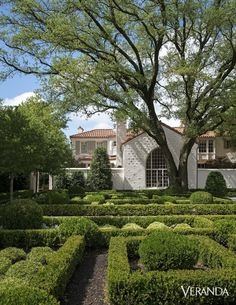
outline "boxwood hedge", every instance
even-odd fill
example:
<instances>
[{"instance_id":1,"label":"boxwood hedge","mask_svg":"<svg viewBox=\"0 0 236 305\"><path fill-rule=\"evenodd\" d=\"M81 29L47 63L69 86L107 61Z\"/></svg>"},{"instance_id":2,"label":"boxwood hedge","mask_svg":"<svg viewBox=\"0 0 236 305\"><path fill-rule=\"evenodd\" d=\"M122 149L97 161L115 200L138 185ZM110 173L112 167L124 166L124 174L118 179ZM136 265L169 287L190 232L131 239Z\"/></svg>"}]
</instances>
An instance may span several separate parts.
<instances>
[{"instance_id":1,"label":"boxwood hedge","mask_svg":"<svg viewBox=\"0 0 236 305\"><path fill-rule=\"evenodd\" d=\"M133 255L140 241L138 238L136 243L129 238L118 237L120 238L112 238L110 242L108 260L108 297L111 305L135 305L139 304L146 305L160 305L173 304L177 305L218 304L234 304L236 291L236 276L235 269L229 268L222 268L218 265L216 269L206 270L182 270L156 271L144 273L136 272L131 272L128 257L130 249ZM227 288L228 294L224 294L216 297L210 294L195 297L189 296L184 297L183 288L187 289L188 286L195 287L220 287ZM213 246L217 246L212 244L207 249L211 254ZM131 242L132 247L128 246Z\"/></svg>"},{"instance_id":2,"label":"boxwood hedge","mask_svg":"<svg viewBox=\"0 0 236 305\"><path fill-rule=\"evenodd\" d=\"M167 205L163 204L157 205L158 204L138 205L74 205L70 205L43 205L42 207L44 215L51 216L104 216L108 215L117 216L143 216L150 215L148 216L165 215L183 215L188 214L193 215L216 214L224 215L229 214L236 214L236 204L194 204L171 204Z\"/></svg>"}]
</instances>

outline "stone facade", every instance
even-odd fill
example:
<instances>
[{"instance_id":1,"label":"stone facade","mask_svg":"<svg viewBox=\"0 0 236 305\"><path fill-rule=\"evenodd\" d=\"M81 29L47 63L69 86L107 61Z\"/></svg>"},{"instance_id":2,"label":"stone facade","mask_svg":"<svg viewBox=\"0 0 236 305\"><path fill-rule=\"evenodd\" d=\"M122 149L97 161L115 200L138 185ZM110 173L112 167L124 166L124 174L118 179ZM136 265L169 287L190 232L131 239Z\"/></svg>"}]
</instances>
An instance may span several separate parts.
<instances>
[{"instance_id":1,"label":"stone facade","mask_svg":"<svg viewBox=\"0 0 236 305\"><path fill-rule=\"evenodd\" d=\"M123 157L124 179L124 189L142 189L146 188L146 162L149 155L154 149L158 148L158 146L154 139L149 136L145 132L134 138L126 143L122 145ZM168 139L168 143L176 164L178 167L178 162L181 148L183 141L182 136L178 133L171 129L163 126L167 139ZM188 170L189 188L196 188L197 180L197 145L194 145L189 157L188 162Z\"/></svg>"}]
</instances>

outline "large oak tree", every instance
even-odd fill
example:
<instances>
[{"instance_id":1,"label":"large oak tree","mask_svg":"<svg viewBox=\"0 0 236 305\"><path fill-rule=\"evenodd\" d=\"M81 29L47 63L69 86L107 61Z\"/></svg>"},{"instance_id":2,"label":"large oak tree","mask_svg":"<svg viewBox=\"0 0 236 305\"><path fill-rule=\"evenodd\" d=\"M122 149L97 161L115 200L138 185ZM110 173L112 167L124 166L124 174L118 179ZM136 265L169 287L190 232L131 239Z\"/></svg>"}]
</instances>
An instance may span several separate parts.
<instances>
[{"instance_id":1,"label":"large oak tree","mask_svg":"<svg viewBox=\"0 0 236 305\"><path fill-rule=\"evenodd\" d=\"M65 111L81 111L92 113L99 111L112 110L122 116L129 117L134 124L143 129L161 146L165 156L171 185L187 188L187 162L189 154L198 136L221 125L224 119L222 114L236 103L231 93L235 90L235 74L236 54L235 29L236 2L232 0L132 0L15 0L5 1L2 6L4 10L0 18L1 34L3 44L0 59L4 67L2 78L6 77L16 71L47 77L45 87L49 97L60 102ZM167 143L161 120L163 115L180 119L185 126L184 140L179 159L180 164L176 165Z\"/></svg>"}]
</instances>

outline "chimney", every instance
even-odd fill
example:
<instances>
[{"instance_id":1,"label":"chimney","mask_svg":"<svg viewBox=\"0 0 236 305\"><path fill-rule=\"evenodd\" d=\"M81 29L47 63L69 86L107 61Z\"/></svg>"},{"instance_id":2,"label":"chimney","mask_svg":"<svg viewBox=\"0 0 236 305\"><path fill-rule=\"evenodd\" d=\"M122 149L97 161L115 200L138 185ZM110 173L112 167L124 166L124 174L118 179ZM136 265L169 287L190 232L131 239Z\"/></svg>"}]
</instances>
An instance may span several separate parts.
<instances>
[{"instance_id":1,"label":"chimney","mask_svg":"<svg viewBox=\"0 0 236 305\"><path fill-rule=\"evenodd\" d=\"M79 126L77 131L78 131L79 134L85 131L84 130L81 126Z\"/></svg>"},{"instance_id":2,"label":"chimney","mask_svg":"<svg viewBox=\"0 0 236 305\"><path fill-rule=\"evenodd\" d=\"M121 148L122 142L123 144L126 140L127 131L126 126L126 121L117 121L116 128L116 145L117 149L116 156L116 166L118 167L122 167L123 165L123 154Z\"/></svg>"}]
</instances>

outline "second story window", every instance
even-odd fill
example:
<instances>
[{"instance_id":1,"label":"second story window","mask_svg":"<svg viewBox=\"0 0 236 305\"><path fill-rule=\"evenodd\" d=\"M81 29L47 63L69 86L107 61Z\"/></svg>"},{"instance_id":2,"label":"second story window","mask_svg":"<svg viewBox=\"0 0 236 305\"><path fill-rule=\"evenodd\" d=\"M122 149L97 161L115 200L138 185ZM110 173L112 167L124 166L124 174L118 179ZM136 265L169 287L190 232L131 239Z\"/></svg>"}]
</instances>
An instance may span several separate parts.
<instances>
[{"instance_id":1,"label":"second story window","mask_svg":"<svg viewBox=\"0 0 236 305\"><path fill-rule=\"evenodd\" d=\"M214 151L214 145L213 140L208 140L208 151L209 153L213 153Z\"/></svg>"},{"instance_id":2,"label":"second story window","mask_svg":"<svg viewBox=\"0 0 236 305\"><path fill-rule=\"evenodd\" d=\"M224 148L226 149L230 149L231 147L231 141L227 139L224 139Z\"/></svg>"},{"instance_id":3,"label":"second story window","mask_svg":"<svg viewBox=\"0 0 236 305\"><path fill-rule=\"evenodd\" d=\"M97 144L97 147L105 147L103 148L107 149L107 141L103 141L95 143Z\"/></svg>"},{"instance_id":4,"label":"second story window","mask_svg":"<svg viewBox=\"0 0 236 305\"><path fill-rule=\"evenodd\" d=\"M76 154L79 154L80 152L80 141L76 141L75 144L75 150Z\"/></svg>"},{"instance_id":5,"label":"second story window","mask_svg":"<svg viewBox=\"0 0 236 305\"><path fill-rule=\"evenodd\" d=\"M202 160L210 160L215 159L215 143L214 139L201 139L198 146L198 158Z\"/></svg>"},{"instance_id":6,"label":"second story window","mask_svg":"<svg viewBox=\"0 0 236 305\"><path fill-rule=\"evenodd\" d=\"M199 144L199 153L202 153L207 152L207 143L204 139L203 141L200 141Z\"/></svg>"},{"instance_id":7,"label":"second story window","mask_svg":"<svg viewBox=\"0 0 236 305\"><path fill-rule=\"evenodd\" d=\"M95 143L97 142L93 141L87 141L85 142L81 142L81 153L84 154L92 154L92 152L93 152L95 148Z\"/></svg>"}]
</instances>

